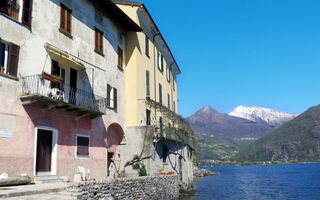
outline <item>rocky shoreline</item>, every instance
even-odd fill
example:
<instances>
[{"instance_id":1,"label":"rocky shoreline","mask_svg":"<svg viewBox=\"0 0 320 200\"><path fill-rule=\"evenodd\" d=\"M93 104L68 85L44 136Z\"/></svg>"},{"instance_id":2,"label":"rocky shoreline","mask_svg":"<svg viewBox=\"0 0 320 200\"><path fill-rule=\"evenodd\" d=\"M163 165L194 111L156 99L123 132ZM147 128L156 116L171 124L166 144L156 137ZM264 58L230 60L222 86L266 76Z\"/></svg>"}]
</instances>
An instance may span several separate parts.
<instances>
[{"instance_id":1,"label":"rocky shoreline","mask_svg":"<svg viewBox=\"0 0 320 200\"><path fill-rule=\"evenodd\" d=\"M193 173L194 173L194 177L202 177L211 176L215 174L216 173L209 169L200 169L196 167L195 166Z\"/></svg>"}]
</instances>

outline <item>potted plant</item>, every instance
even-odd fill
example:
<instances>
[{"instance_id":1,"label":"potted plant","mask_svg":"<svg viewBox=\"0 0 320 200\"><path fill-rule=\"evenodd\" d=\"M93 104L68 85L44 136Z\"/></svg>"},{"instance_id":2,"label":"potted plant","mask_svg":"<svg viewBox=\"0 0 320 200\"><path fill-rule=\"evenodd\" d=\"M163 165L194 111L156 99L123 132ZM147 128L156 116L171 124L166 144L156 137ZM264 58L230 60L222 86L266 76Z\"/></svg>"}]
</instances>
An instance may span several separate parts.
<instances>
[{"instance_id":1,"label":"potted plant","mask_svg":"<svg viewBox=\"0 0 320 200\"><path fill-rule=\"evenodd\" d=\"M4 73L4 67L2 66L0 66L0 72L3 73Z\"/></svg>"},{"instance_id":2,"label":"potted plant","mask_svg":"<svg viewBox=\"0 0 320 200\"><path fill-rule=\"evenodd\" d=\"M54 75L48 73L44 71L42 71L42 78L52 81L53 83L57 83L58 84L62 83L62 81L63 81L61 77Z\"/></svg>"}]
</instances>

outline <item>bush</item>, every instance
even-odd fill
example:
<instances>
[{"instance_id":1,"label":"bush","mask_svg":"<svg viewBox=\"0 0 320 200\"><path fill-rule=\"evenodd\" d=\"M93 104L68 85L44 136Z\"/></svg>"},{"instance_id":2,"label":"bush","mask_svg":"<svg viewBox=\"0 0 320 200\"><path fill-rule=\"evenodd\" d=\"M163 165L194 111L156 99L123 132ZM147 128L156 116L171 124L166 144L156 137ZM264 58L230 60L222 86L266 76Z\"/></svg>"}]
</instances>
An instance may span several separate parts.
<instances>
[{"instance_id":1,"label":"bush","mask_svg":"<svg viewBox=\"0 0 320 200\"><path fill-rule=\"evenodd\" d=\"M139 170L139 176L147 176L147 171L145 167L146 166L142 166Z\"/></svg>"}]
</instances>

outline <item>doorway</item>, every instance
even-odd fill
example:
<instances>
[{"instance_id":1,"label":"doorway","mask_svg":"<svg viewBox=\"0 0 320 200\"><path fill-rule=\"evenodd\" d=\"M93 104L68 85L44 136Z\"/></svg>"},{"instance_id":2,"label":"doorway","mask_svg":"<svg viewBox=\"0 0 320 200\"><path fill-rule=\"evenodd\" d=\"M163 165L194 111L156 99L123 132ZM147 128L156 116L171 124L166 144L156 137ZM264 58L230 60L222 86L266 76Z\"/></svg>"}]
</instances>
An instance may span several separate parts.
<instances>
[{"instance_id":1,"label":"doorway","mask_svg":"<svg viewBox=\"0 0 320 200\"><path fill-rule=\"evenodd\" d=\"M52 154L52 144L53 132L48 130L38 129L37 145L36 164L36 171L37 173L42 172L51 172Z\"/></svg>"},{"instance_id":2,"label":"doorway","mask_svg":"<svg viewBox=\"0 0 320 200\"><path fill-rule=\"evenodd\" d=\"M39 126L35 128L34 157L34 175L56 175L57 169L57 163L58 141L58 130L53 128L43 126Z\"/></svg>"},{"instance_id":3,"label":"doorway","mask_svg":"<svg viewBox=\"0 0 320 200\"><path fill-rule=\"evenodd\" d=\"M76 104L76 100L77 84L77 71L74 69L70 68L70 89L69 98L69 102L73 104Z\"/></svg>"}]
</instances>

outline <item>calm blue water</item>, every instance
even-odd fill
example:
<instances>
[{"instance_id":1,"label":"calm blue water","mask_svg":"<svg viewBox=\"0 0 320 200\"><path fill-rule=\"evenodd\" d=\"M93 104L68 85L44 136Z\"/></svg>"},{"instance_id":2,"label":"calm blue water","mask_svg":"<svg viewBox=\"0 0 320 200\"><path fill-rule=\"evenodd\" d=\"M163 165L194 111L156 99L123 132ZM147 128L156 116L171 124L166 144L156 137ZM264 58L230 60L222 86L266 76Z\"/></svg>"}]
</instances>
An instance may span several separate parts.
<instances>
[{"instance_id":1,"label":"calm blue water","mask_svg":"<svg viewBox=\"0 0 320 200\"><path fill-rule=\"evenodd\" d=\"M191 198L192 199L202 200L217 199L221 200L228 199L235 200L239 199L258 200L320 200L320 163L313 164L291 164L269 165L236 166L209 167L216 172L220 172L220 175L216 175L209 177L198 179L195 197Z\"/></svg>"}]
</instances>

